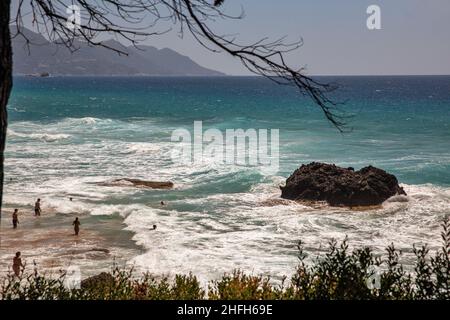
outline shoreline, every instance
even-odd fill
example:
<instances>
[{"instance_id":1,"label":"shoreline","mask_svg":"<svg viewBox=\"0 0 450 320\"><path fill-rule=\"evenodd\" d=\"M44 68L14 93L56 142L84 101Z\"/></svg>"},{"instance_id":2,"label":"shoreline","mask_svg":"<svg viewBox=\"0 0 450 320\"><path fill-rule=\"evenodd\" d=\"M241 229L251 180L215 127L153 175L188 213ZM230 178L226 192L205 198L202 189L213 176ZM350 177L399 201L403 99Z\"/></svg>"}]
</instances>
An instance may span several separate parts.
<instances>
[{"instance_id":1,"label":"shoreline","mask_svg":"<svg viewBox=\"0 0 450 320\"><path fill-rule=\"evenodd\" d=\"M12 211L9 207L3 210L0 228L0 275L4 275L11 271L12 259L16 251L20 251L28 272L36 267L41 272L48 273L57 273L72 266L79 266L84 278L94 275L101 271L110 271L113 264L125 266L132 257L142 252L142 248L133 241L131 232L124 230L123 220L107 218L109 224L105 225L104 219L83 214L78 214L82 223L79 236L75 236L71 223L74 215L59 214L55 211L44 211L40 217L35 217L31 214L20 213L23 209L19 209L19 225L17 229L12 229L11 217Z\"/></svg>"},{"instance_id":2,"label":"shoreline","mask_svg":"<svg viewBox=\"0 0 450 320\"><path fill-rule=\"evenodd\" d=\"M46 272L54 272L71 266L75 263L83 269L83 278L95 275L102 271L110 271L114 265L128 266L132 265L136 270L147 271L156 275L196 272L200 274L204 271L200 261L207 262L206 257L196 250L189 252L174 250L173 243L184 239L180 244L187 248L194 242L203 249L205 243L192 238L192 229L183 229L182 234L175 235L170 227L172 219L179 219L171 214L173 202L167 207L153 208L155 216L168 221L158 223L158 233L143 233L143 228L128 220L129 215L123 216L118 214L106 215L93 215L87 212L81 213L70 212L62 213L44 206L42 216L34 217L30 206L24 206L19 209L19 228L13 231L11 220L12 208L5 208L0 231L0 275L7 273L11 266L13 254L17 251L21 251L29 272L35 261L39 270ZM255 208L261 208L263 215L255 216L251 215L246 218L251 224L253 220L266 219L264 216L271 211L276 210L290 219L305 221L312 221L320 216L326 219L335 219L338 227L341 219L352 219L359 216L370 223L377 223L395 216L395 220L404 218L408 207L418 200L414 194L408 202L400 201L394 197L381 206L366 208L354 208L332 207L324 203L307 203L271 197L257 200ZM389 243L380 227L363 236L360 229L356 234L360 234L363 238L351 238L355 244L362 245L370 238L372 243L371 247L384 247ZM280 242L279 263L287 266L293 255L286 253L295 247L294 242ZM234 266L247 270L259 270L263 273L269 272L265 268L271 266L269 261L264 259L258 265L250 265L241 262ZM256 229L252 228L234 229L231 225L223 229L219 228L224 237L231 232L237 235L248 231L250 236ZM76 237L71 224L75 216L79 216L81 223L80 236ZM179 264L189 256L199 260L188 269ZM327 242L310 243L313 254L320 253L322 246ZM250 261L259 257L255 247L249 246ZM280 241L280 230L277 222L271 235ZM209 258L221 256L220 252L214 251L214 244L207 255ZM206 271L209 277L219 277L221 268L217 268L216 272ZM401 259L409 261L411 252L406 250L407 255ZM301 239L307 239L304 227L300 227L303 231ZM232 269L227 258L223 263ZM148 213L142 213L148 219ZM236 241L230 241L231 247ZM162 263L168 264L162 269ZM139 215L133 217L140 220Z\"/></svg>"}]
</instances>

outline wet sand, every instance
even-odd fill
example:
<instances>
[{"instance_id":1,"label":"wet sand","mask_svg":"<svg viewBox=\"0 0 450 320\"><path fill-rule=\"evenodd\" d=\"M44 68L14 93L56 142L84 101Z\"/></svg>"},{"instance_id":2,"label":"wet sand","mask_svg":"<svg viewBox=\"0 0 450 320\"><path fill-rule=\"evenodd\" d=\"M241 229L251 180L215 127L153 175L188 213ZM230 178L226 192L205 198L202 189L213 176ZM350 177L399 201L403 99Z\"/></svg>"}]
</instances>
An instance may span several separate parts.
<instances>
[{"instance_id":1,"label":"wet sand","mask_svg":"<svg viewBox=\"0 0 450 320\"><path fill-rule=\"evenodd\" d=\"M132 233L123 230L121 218L101 217L95 217L87 215L69 214L59 214L53 211L44 211L40 217L33 216L32 210L24 209L19 209L19 225L17 229L12 229L12 209L4 209L0 229L0 275L4 275L11 270L11 264L15 252L21 251L23 260L26 264L26 270L31 273L36 266L40 272L49 273L57 273L61 270L65 270L70 266L79 266L83 277L87 277L103 271L109 271L114 264L123 266L134 256L142 250L131 241ZM80 218L81 224L80 234L75 236L72 223L76 215Z\"/></svg>"}]
</instances>

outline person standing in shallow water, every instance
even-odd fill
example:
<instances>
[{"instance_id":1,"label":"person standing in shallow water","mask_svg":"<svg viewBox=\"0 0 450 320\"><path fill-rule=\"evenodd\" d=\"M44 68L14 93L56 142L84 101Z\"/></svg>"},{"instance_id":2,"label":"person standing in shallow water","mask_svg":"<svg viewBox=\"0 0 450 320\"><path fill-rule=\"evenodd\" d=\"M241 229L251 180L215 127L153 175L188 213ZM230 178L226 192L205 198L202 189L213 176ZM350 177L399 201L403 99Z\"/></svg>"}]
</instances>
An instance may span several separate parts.
<instances>
[{"instance_id":1,"label":"person standing in shallow water","mask_svg":"<svg viewBox=\"0 0 450 320\"><path fill-rule=\"evenodd\" d=\"M14 258L13 259L13 270L14 274L18 277L20 276L21 268L24 268L24 266L22 263L21 256L21 252L16 252L16 254Z\"/></svg>"},{"instance_id":2,"label":"person standing in shallow water","mask_svg":"<svg viewBox=\"0 0 450 320\"><path fill-rule=\"evenodd\" d=\"M73 222L74 230L76 237L79 233L80 225L81 224L77 216L76 218Z\"/></svg>"},{"instance_id":3,"label":"person standing in shallow water","mask_svg":"<svg viewBox=\"0 0 450 320\"><path fill-rule=\"evenodd\" d=\"M39 197L35 203L35 216L40 216L41 214L40 198Z\"/></svg>"},{"instance_id":4,"label":"person standing in shallow water","mask_svg":"<svg viewBox=\"0 0 450 320\"><path fill-rule=\"evenodd\" d=\"M15 209L12 215L12 221L14 230L15 229L17 228L19 222L18 217L18 209Z\"/></svg>"}]
</instances>

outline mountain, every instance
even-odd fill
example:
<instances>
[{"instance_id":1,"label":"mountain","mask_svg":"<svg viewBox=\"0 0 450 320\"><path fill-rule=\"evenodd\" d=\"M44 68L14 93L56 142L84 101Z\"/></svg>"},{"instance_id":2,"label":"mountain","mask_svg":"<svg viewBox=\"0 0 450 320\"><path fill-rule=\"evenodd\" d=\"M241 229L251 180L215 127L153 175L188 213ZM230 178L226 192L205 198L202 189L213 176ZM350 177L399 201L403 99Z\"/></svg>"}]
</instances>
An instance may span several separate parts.
<instances>
[{"instance_id":1,"label":"mountain","mask_svg":"<svg viewBox=\"0 0 450 320\"><path fill-rule=\"evenodd\" d=\"M23 33L32 43L28 49L24 37L20 36L13 38L13 48L14 74L37 74L48 73L52 75L100 75L104 76L113 75L159 75L174 76L178 75L209 76L224 75L223 73L202 67L188 57L168 48L160 49L150 46L126 47L114 40L104 41L108 46L128 52L128 56L120 55L116 52L102 47L89 46L81 41L76 41L74 46L80 49L72 53L66 47L50 42L40 34L24 29Z\"/></svg>"}]
</instances>

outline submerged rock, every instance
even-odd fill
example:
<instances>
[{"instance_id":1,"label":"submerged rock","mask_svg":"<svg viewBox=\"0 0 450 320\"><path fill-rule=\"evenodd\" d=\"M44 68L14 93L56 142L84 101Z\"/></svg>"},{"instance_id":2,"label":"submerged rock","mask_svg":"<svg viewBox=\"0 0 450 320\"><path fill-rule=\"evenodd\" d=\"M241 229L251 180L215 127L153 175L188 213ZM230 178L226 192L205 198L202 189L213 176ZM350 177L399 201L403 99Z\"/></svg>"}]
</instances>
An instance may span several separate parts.
<instances>
[{"instance_id":1,"label":"submerged rock","mask_svg":"<svg viewBox=\"0 0 450 320\"><path fill-rule=\"evenodd\" d=\"M111 253L110 252L110 250L105 248L93 248L89 251L97 252L101 252L107 254Z\"/></svg>"},{"instance_id":2,"label":"submerged rock","mask_svg":"<svg viewBox=\"0 0 450 320\"><path fill-rule=\"evenodd\" d=\"M155 189L172 189L174 185L173 182L169 181L148 181L136 179L124 178L123 179L119 179L108 182L103 182L99 183L99 185L104 186L127 186L131 185L139 187L143 187Z\"/></svg>"},{"instance_id":3,"label":"submerged rock","mask_svg":"<svg viewBox=\"0 0 450 320\"><path fill-rule=\"evenodd\" d=\"M85 279L85 280L81 281L81 288L84 289L90 289L102 287L112 287L115 281L114 276L109 273L103 272L99 274Z\"/></svg>"},{"instance_id":4,"label":"submerged rock","mask_svg":"<svg viewBox=\"0 0 450 320\"><path fill-rule=\"evenodd\" d=\"M285 199L307 201L325 201L332 206L347 206L351 207L360 206L370 206L379 205L389 198L396 195L406 195L405 191L399 186L397 178L381 169L369 166L355 172L353 168L344 168L334 165L314 162L307 165L303 165L292 174L286 181L286 187L280 187L282 192L281 197Z\"/></svg>"},{"instance_id":5,"label":"submerged rock","mask_svg":"<svg viewBox=\"0 0 450 320\"><path fill-rule=\"evenodd\" d=\"M286 205L291 205L292 203L292 201L276 198L278 199L268 199L264 201L261 202L260 205L266 207L270 207Z\"/></svg>"}]
</instances>

